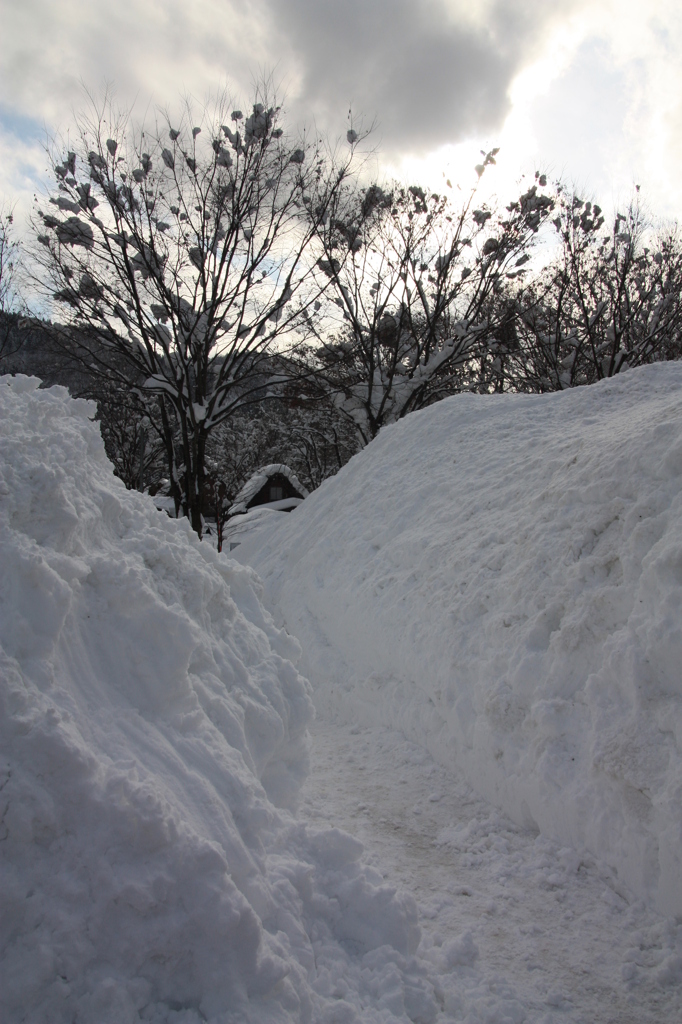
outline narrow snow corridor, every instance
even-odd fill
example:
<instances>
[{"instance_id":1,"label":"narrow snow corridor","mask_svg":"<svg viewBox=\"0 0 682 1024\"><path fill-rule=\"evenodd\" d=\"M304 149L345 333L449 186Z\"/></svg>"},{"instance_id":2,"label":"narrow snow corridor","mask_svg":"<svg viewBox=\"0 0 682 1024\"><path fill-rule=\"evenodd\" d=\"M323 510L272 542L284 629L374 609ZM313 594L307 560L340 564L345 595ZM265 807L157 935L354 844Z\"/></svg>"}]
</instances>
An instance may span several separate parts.
<instances>
[{"instance_id":1,"label":"narrow snow corridor","mask_svg":"<svg viewBox=\"0 0 682 1024\"><path fill-rule=\"evenodd\" d=\"M519 829L490 805L478 798L464 780L435 763L426 751L388 729L341 724L319 717L313 726L312 770L303 790L302 815L314 821L346 829L366 845L366 858L391 883L410 891L418 903L423 938L417 955L431 967L443 994L443 1020L481 1021L490 1024L557 1024L568 1021L586 1024L661 1024L682 1019L682 930L628 897L606 867L533 833ZM344 982L341 977L334 995L344 997Z\"/></svg>"},{"instance_id":2,"label":"narrow snow corridor","mask_svg":"<svg viewBox=\"0 0 682 1024\"><path fill-rule=\"evenodd\" d=\"M603 469L610 452L594 427L589 449L600 455L566 491L560 461L550 490L533 452L511 453L504 480L525 479L522 505L508 511L493 472L478 480L475 438L501 437L502 419L517 403L447 402L380 438L304 503L236 548L247 568L200 542L185 520L171 520L113 476L90 405L24 376L0 380L0 732L3 841L0 904L0 1020L46 1024L500 1024L676 1024L682 1020L682 758L682 632L682 367L664 369L568 399L584 439L590 411L617 424L641 417L606 496ZM526 403L517 406L537 432L550 441L565 430L552 402ZM453 492L463 487L450 469L439 478L450 437L463 438L455 452L473 507ZM424 483L411 517L398 501L407 479ZM435 453L430 471L402 472L428 442ZM575 537L591 551L571 562L569 541ZM540 824L541 836L510 821Z\"/></svg>"},{"instance_id":3,"label":"narrow snow corridor","mask_svg":"<svg viewBox=\"0 0 682 1024\"><path fill-rule=\"evenodd\" d=\"M583 1022L587 1024L677 1024L682 1018L682 629L682 365L660 363L587 388L546 395L457 395L386 428L333 478L324 482L291 516L255 526L236 553L259 574L274 619L300 641L300 670L311 681L317 712L314 759L301 813L346 829L363 841L377 871L418 900L423 936L418 954L444 1010L439 1019L477 1024ZM412 1016L426 1024L437 1017Z\"/></svg>"}]
</instances>

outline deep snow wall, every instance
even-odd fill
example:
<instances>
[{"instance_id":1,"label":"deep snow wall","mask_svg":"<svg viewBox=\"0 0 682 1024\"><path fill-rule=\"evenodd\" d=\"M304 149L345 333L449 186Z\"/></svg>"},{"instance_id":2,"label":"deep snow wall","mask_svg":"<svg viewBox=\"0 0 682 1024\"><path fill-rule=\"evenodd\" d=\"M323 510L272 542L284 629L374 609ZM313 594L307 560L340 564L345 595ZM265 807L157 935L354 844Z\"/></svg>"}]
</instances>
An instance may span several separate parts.
<instances>
[{"instance_id":1,"label":"deep snow wall","mask_svg":"<svg viewBox=\"0 0 682 1024\"><path fill-rule=\"evenodd\" d=\"M588 387L545 396L456 396L391 426L292 514L252 535L235 553L263 575L272 605L304 646L304 668L315 684L315 702L329 713L384 723L423 743L442 763L459 763L476 789L518 821L605 859L634 893L653 901L668 915L682 911L682 364L658 364Z\"/></svg>"},{"instance_id":2,"label":"deep snow wall","mask_svg":"<svg viewBox=\"0 0 682 1024\"><path fill-rule=\"evenodd\" d=\"M142 1020L165 1024L301 1022L335 1020L407 1020L406 1012L429 1022L437 1014L432 987L412 955L419 941L414 900L396 895L377 872L361 864L361 844L337 829L313 829L290 814L307 769L307 725L312 713L309 686L293 665L299 649L262 608L256 575L200 543L185 521L171 520L144 496L126 491L106 458L91 403L71 400L64 388L38 389L38 379L0 377L0 1004L0 1017L9 1024L130 1024ZM380 1008L389 988L391 1012Z\"/></svg>"}]
</instances>

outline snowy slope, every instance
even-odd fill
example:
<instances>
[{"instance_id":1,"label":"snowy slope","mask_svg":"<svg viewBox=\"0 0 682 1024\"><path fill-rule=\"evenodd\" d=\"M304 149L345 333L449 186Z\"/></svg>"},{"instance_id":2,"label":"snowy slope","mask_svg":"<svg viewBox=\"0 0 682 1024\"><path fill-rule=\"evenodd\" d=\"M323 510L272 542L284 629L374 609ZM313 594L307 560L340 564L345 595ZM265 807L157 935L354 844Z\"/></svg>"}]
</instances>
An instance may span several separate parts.
<instances>
[{"instance_id":1,"label":"snowy slope","mask_svg":"<svg viewBox=\"0 0 682 1024\"><path fill-rule=\"evenodd\" d=\"M255 575L199 543L184 521L171 520L142 495L128 492L112 474L89 403L72 401L62 387L39 391L34 377L0 378L0 828L0 1017L9 1024L131 1024L140 1020L175 1024L269 1022L435 1020L438 1007L426 970L412 955L419 941L414 900L401 896L360 860L362 845L338 829L310 827L290 813L307 770L307 726L312 712L308 685L292 664L298 646L263 612Z\"/></svg>"},{"instance_id":2,"label":"snowy slope","mask_svg":"<svg viewBox=\"0 0 682 1024\"><path fill-rule=\"evenodd\" d=\"M304 646L303 668L316 683L315 702L329 714L403 730L444 764L458 765L478 792L519 823L606 860L629 889L671 915L682 911L682 365L664 364L644 368L592 387L544 396L457 396L388 428L335 477L311 495L296 513L253 534L235 553L264 576L272 604Z\"/></svg>"}]
</instances>

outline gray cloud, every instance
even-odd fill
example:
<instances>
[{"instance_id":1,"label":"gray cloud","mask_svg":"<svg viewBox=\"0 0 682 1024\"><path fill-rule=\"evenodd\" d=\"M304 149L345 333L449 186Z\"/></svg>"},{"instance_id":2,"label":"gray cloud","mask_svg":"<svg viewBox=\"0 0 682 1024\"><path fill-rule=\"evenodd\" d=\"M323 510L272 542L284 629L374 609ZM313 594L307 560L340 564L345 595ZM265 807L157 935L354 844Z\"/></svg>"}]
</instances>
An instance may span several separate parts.
<instances>
[{"instance_id":1,"label":"gray cloud","mask_svg":"<svg viewBox=\"0 0 682 1024\"><path fill-rule=\"evenodd\" d=\"M5 104L54 124L68 121L71 105L79 103L81 83L96 91L105 79L114 83L124 105L137 95L160 103L171 102L179 90L202 93L227 82L248 92L254 77L268 68L290 85L289 95L295 114L314 117L327 127L338 126L348 106L379 121L384 142L394 150L418 151L460 139L464 134L485 132L499 125L508 107L507 90L512 78L537 45L549 22L570 8L574 0L551 4L537 0L352 0L212 0L120 1L25 0L10 5L3 18L4 54L0 68L0 84Z\"/></svg>"},{"instance_id":2,"label":"gray cloud","mask_svg":"<svg viewBox=\"0 0 682 1024\"><path fill-rule=\"evenodd\" d=\"M500 126L509 107L508 88L513 77L532 56L551 23L571 9L572 3L551 4L530 0L498 0L488 3L455 3L442 0L330 0L270 0L270 14L288 66L298 70L298 106L313 111L322 123L334 122L349 104L369 118L377 117L384 146L391 151L421 152L474 133L483 134Z\"/></svg>"},{"instance_id":3,"label":"gray cloud","mask_svg":"<svg viewBox=\"0 0 682 1024\"><path fill-rule=\"evenodd\" d=\"M442 145L470 138L503 141L503 160L510 147L500 131L509 107L509 87L519 71L565 44L569 64L544 68L550 87L517 102L516 113L524 144L554 165L616 191L640 181L661 209L681 210L682 196L678 168L682 144L681 85L682 19L678 0L514 0L115 0L0 0L2 33L0 49L0 192L30 209L31 196L46 169L40 126L52 131L69 128L72 109L84 106L83 84L99 95L105 82L112 83L123 109L135 103L141 116L149 106L173 104L180 94L190 93L200 100L225 85L247 103L259 74L270 71L286 90L286 105L291 119L313 120L333 136L344 134L347 108L380 126L373 138L386 162L399 168L401 156L422 156ZM597 54L581 64L579 46L591 46L590 40L601 41ZM610 102L607 126L604 120L604 102Z\"/></svg>"},{"instance_id":4,"label":"gray cloud","mask_svg":"<svg viewBox=\"0 0 682 1024\"><path fill-rule=\"evenodd\" d=\"M159 103L170 102L179 91L197 91L202 95L211 85L218 86L231 76L232 81L248 80L250 65L268 56L258 45L257 33L251 32L251 12L242 13L227 0L165 0L161 5L153 0L121 0L113 5L109 0L61 0L25 0L10 6L3 18L3 46L0 55L0 86L5 106L15 106L21 113L44 118L53 125L69 119L71 106L81 104L83 85L97 94L105 82L113 85L124 107L137 99Z\"/></svg>"}]
</instances>

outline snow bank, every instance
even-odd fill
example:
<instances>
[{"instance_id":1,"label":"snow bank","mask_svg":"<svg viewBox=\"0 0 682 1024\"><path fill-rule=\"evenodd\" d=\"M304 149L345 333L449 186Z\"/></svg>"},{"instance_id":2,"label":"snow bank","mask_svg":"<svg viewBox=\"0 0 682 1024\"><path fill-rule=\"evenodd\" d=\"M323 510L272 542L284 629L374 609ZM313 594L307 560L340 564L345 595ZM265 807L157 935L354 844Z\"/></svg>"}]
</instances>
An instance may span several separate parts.
<instances>
[{"instance_id":1,"label":"snow bank","mask_svg":"<svg viewBox=\"0 0 682 1024\"><path fill-rule=\"evenodd\" d=\"M518 822L605 859L633 892L653 900L668 915L682 911L682 364L645 367L592 387L544 396L458 396L389 427L335 477L310 496L299 511L245 542L236 553L260 571L289 628L303 643L308 674L316 681L316 703L344 716L401 729L445 763L459 763L476 789Z\"/></svg>"},{"instance_id":2,"label":"snow bank","mask_svg":"<svg viewBox=\"0 0 682 1024\"><path fill-rule=\"evenodd\" d=\"M230 551L244 541L250 534L277 522L281 513L266 504L257 506L245 513L238 514L228 519L224 526L223 533L223 546L226 551Z\"/></svg>"},{"instance_id":3,"label":"snow bank","mask_svg":"<svg viewBox=\"0 0 682 1024\"><path fill-rule=\"evenodd\" d=\"M433 988L413 954L419 940L414 902L386 886L379 874L360 863L361 844L337 829L313 829L290 814L307 767L307 725L312 711L308 684L292 665L298 646L263 613L256 576L200 543L185 524L156 511L150 499L127 491L112 474L89 403L72 401L62 387L38 391L36 378L4 378L0 380L0 799L2 1020L35 1024L97 1024L308 1021L399 1020L432 1020L436 1014Z\"/></svg>"}]
</instances>

